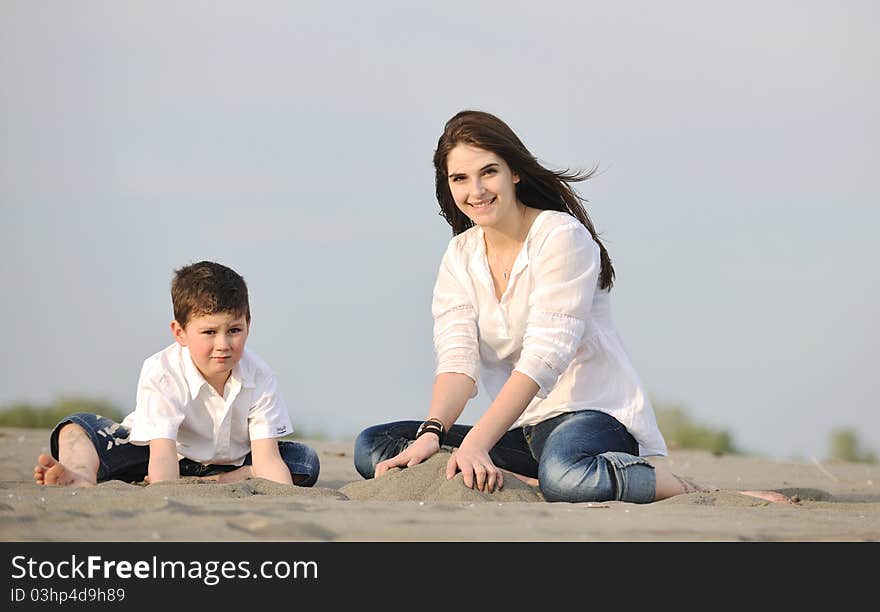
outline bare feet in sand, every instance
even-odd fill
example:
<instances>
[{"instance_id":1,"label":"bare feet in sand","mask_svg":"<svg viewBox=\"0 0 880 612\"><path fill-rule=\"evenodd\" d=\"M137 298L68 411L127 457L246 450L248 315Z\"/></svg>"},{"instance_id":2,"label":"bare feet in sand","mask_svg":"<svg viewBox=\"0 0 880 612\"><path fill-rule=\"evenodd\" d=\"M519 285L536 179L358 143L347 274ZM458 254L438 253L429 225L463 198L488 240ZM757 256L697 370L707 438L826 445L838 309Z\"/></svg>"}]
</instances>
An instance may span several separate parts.
<instances>
[{"instance_id":1,"label":"bare feet in sand","mask_svg":"<svg viewBox=\"0 0 880 612\"><path fill-rule=\"evenodd\" d=\"M238 482L249 479L255 478L252 465L244 465L236 469L228 472L223 472L207 478L215 478L218 483L231 483ZM292 474L292 480L294 485L298 485L308 479L307 475Z\"/></svg>"},{"instance_id":2,"label":"bare feet in sand","mask_svg":"<svg viewBox=\"0 0 880 612\"><path fill-rule=\"evenodd\" d=\"M204 476L198 476L192 477L202 481L222 483L229 483L238 482L253 477L251 465L247 465L231 471ZM145 484L150 484L150 479L148 475L143 479Z\"/></svg>"},{"instance_id":3,"label":"bare feet in sand","mask_svg":"<svg viewBox=\"0 0 880 612\"><path fill-rule=\"evenodd\" d=\"M75 467L68 467L48 455L42 454L39 455L37 464L34 468L34 479L37 484L42 485L49 485L83 487L96 486L96 478L94 475L90 476L87 473L76 471Z\"/></svg>"},{"instance_id":4,"label":"bare feet in sand","mask_svg":"<svg viewBox=\"0 0 880 612\"><path fill-rule=\"evenodd\" d=\"M691 480L677 475L664 469L655 468L655 473L657 480L657 501L675 495L699 492L703 493L721 491L720 487L713 485L703 485ZM785 495L774 491L760 490L734 490L739 494L764 500L772 503L791 504L796 503Z\"/></svg>"},{"instance_id":5,"label":"bare feet in sand","mask_svg":"<svg viewBox=\"0 0 880 612\"><path fill-rule=\"evenodd\" d=\"M735 491L743 495L765 500L772 503L791 504L796 504L793 500L786 495L773 491L752 490L748 491ZM675 476L682 485L684 492L688 493L693 492L703 492L720 491L720 487L701 485L689 480ZM530 486L535 487L539 487L539 480L502 469L505 474L515 477Z\"/></svg>"},{"instance_id":6,"label":"bare feet in sand","mask_svg":"<svg viewBox=\"0 0 880 612\"><path fill-rule=\"evenodd\" d=\"M221 473L216 476L219 483L227 483L238 482L253 477L252 467L250 465L246 465L234 470Z\"/></svg>"},{"instance_id":7,"label":"bare feet in sand","mask_svg":"<svg viewBox=\"0 0 880 612\"><path fill-rule=\"evenodd\" d=\"M538 479L530 477L513 472L500 468L498 469L506 474L514 477L528 485L534 487L539 487L539 483Z\"/></svg>"},{"instance_id":8,"label":"bare feet in sand","mask_svg":"<svg viewBox=\"0 0 880 612\"><path fill-rule=\"evenodd\" d=\"M774 491L764 490L736 490L735 492L743 495L758 498L772 503L791 504L795 503L792 499L785 495ZM722 489L714 485L706 486L698 485L690 481L686 481L694 487L696 491L702 492L721 491Z\"/></svg>"},{"instance_id":9,"label":"bare feet in sand","mask_svg":"<svg viewBox=\"0 0 880 612\"><path fill-rule=\"evenodd\" d=\"M740 494L757 498L773 503L790 504L796 504L792 499L785 495L774 491L736 491Z\"/></svg>"},{"instance_id":10,"label":"bare feet in sand","mask_svg":"<svg viewBox=\"0 0 880 612\"><path fill-rule=\"evenodd\" d=\"M789 504L796 504L793 500L786 495L773 491L750 490L748 491L735 491L738 493L747 496L758 498L772 503ZM720 487L701 485L689 480L676 476L675 477L681 484L685 493L698 492L705 492L720 491ZM507 475L510 475L531 486L538 487L540 482L536 479L505 470L501 470Z\"/></svg>"},{"instance_id":11,"label":"bare feet in sand","mask_svg":"<svg viewBox=\"0 0 880 612\"><path fill-rule=\"evenodd\" d=\"M785 495L774 491L760 490L749 490L745 491L737 490L734 492L747 496L758 498L772 503L791 504L795 503L792 499ZM702 492L721 491L722 489L713 485L705 486L696 484L691 481L684 481L693 486L695 491ZM678 477L681 481L685 480Z\"/></svg>"}]
</instances>

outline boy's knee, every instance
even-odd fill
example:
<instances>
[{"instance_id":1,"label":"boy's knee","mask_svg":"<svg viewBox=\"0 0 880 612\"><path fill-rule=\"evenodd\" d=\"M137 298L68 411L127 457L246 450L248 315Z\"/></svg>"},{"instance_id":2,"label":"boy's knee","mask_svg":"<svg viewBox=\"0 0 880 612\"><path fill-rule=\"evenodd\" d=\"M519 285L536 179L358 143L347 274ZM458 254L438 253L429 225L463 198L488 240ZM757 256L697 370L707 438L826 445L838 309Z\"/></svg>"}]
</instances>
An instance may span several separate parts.
<instances>
[{"instance_id":1,"label":"boy's knee","mask_svg":"<svg viewBox=\"0 0 880 612\"><path fill-rule=\"evenodd\" d=\"M86 438L94 444L90 436L91 425L97 417L93 414L82 412L77 413L73 413L61 419L55 426L50 434L50 453L55 459L59 459L59 447L62 441L66 444L73 442L81 438Z\"/></svg>"},{"instance_id":2,"label":"boy's knee","mask_svg":"<svg viewBox=\"0 0 880 612\"><path fill-rule=\"evenodd\" d=\"M102 431L107 434L116 434L117 430L124 432L128 431L117 423L106 417L101 416L94 413L82 412L77 412L69 415L61 419L53 429L53 436L58 436L61 432L70 433L83 432L89 436Z\"/></svg>"},{"instance_id":3,"label":"boy's knee","mask_svg":"<svg viewBox=\"0 0 880 612\"><path fill-rule=\"evenodd\" d=\"M311 487L315 485L318 479L318 472L306 474L298 473L291 474L292 481L295 486L304 487Z\"/></svg>"},{"instance_id":4,"label":"boy's knee","mask_svg":"<svg viewBox=\"0 0 880 612\"><path fill-rule=\"evenodd\" d=\"M317 482L320 472L320 462L318 454L313 448L303 443L285 440L278 442L279 452L291 475L294 484L298 486L311 487Z\"/></svg>"},{"instance_id":5,"label":"boy's knee","mask_svg":"<svg viewBox=\"0 0 880 612\"><path fill-rule=\"evenodd\" d=\"M60 421L57 426L58 436L77 435L87 435L86 429L81 422L70 417L76 417L80 415L71 415L68 419Z\"/></svg>"},{"instance_id":6,"label":"boy's knee","mask_svg":"<svg viewBox=\"0 0 880 612\"><path fill-rule=\"evenodd\" d=\"M87 425L95 421L96 417L94 414L82 412L79 412L70 414L59 420L55 427L58 432L68 428L72 425L76 426L79 430L84 430Z\"/></svg>"}]
</instances>

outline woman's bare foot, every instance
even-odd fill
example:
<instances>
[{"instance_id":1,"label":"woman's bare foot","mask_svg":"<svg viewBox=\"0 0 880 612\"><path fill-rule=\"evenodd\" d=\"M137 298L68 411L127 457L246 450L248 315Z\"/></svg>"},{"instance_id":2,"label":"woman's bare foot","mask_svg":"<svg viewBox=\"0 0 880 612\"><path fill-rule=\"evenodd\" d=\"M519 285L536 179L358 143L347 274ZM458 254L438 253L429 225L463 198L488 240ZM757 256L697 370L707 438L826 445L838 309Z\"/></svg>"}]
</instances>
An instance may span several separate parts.
<instances>
[{"instance_id":1,"label":"woman's bare foot","mask_svg":"<svg viewBox=\"0 0 880 612\"><path fill-rule=\"evenodd\" d=\"M700 492L711 492L723 490L715 485L704 485L679 476L660 466L655 466L656 493L655 500L659 501L676 495ZM765 500L773 503L794 504L793 500L783 494L772 491L755 490L743 491L736 490L736 493Z\"/></svg>"},{"instance_id":2,"label":"woman's bare foot","mask_svg":"<svg viewBox=\"0 0 880 612\"><path fill-rule=\"evenodd\" d=\"M718 488L702 485L691 480L681 477L658 465L654 466L655 482L655 501L658 501L682 494L688 494L696 492L710 492Z\"/></svg>"},{"instance_id":3,"label":"woman's bare foot","mask_svg":"<svg viewBox=\"0 0 880 612\"><path fill-rule=\"evenodd\" d=\"M736 491L740 494L757 498L773 503L792 504L796 503L792 499L785 495L774 491L763 491L757 490L755 491Z\"/></svg>"},{"instance_id":4,"label":"woman's bare foot","mask_svg":"<svg viewBox=\"0 0 880 612\"><path fill-rule=\"evenodd\" d=\"M539 483L538 479L530 477L506 470L499 468L500 471L504 472L505 475L509 475L514 477L530 486L535 487L539 487Z\"/></svg>"},{"instance_id":5,"label":"woman's bare foot","mask_svg":"<svg viewBox=\"0 0 880 612\"><path fill-rule=\"evenodd\" d=\"M49 455L41 454L38 458L37 464L34 468L34 479L37 484L42 485L70 486L75 487L90 487L96 485L96 477L85 472L78 471L74 468L70 468L57 461Z\"/></svg>"}]
</instances>

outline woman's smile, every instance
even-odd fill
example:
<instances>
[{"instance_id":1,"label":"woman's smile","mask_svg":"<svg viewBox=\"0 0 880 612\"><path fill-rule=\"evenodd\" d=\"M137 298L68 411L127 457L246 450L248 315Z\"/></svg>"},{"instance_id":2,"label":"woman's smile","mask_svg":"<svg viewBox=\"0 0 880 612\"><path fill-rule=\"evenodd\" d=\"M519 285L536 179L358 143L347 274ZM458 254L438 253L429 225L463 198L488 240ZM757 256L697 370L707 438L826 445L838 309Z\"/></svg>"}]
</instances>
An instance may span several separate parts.
<instances>
[{"instance_id":1,"label":"woman's smile","mask_svg":"<svg viewBox=\"0 0 880 612\"><path fill-rule=\"evenodd\" d=\"M481 209L486 207L492 204L497 200L496 195L490 198L477 201L468 202L468 205L476 209Z\"/></svg>"}]
</instances>

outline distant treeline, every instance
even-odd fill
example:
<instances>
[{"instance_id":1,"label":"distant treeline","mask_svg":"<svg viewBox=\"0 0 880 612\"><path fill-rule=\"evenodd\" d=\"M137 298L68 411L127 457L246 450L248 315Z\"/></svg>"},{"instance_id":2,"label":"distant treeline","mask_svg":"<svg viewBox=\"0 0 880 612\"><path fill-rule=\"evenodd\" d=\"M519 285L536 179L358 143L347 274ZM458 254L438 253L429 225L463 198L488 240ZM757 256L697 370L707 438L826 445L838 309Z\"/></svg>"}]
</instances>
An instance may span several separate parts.
<instances>
[{"instance_id":1,"label":"distant treeline","mask_svg":"<svg viewBox=\"0 0 880 612\"><path fill-rule=\"evenodd\" d=\"M39 405L23 402L19 402L0 407L0 426L5 427L34 428L52 428L63 418L71 414L79 412L96 413L118 422L126 416L110 402L99 399L70 396L62 396L47 405Z\"/></svg>"},{"instance_id":2,"label":"distant treeline","mask_svg":"<svg viewBox=\"0 0 880 612\"><path fill-rule=\"evenodd\" d=\"M63 418L75 412L97 413L118 422L122 420L126 414L110 402L99 399L71 396L62 396L46 406L20 402L0 407L0 427L36 428L51 429ZM693 419L688 410L681 406L655 402L657 421L670 449L698 449L720 454L742 454L728 431L699 424ZM829 458L833 460L868 463L878 463L878 457L874 451L864 448L856 431L850 428L840 428L832 431L829 436ZM308 432L298 428L293 437L307 439L327 439L323 432Z\"/></svg>"},{"instance_id":3,"label":"distant treeline","mask_svg":"<svg viewBox=\"0 0 880 612\"><path fill-rule=\"evenodd\" d=\"M728 431L709 427L696 423L686 409L680 406L655 404L655 412L658 424L670 449L700 449L719 454L740 454L741 450L735 446L732 435Z\"/></svg>"},{"instance_id":4,"label":"distant treeline","mask_svg":"<svg viewBox=\"0 0 880 612\"><path fill-rule=\"evenodd\" d=\"M658 424L670 449L698 449L705 450L718 454L743 454L742 450L737 447L732 436L727 430L708 427L695 422L687 409L678 405L665 405L659 402L654 402ZM864 448L857 432L851 428L838 428L829 433L829 459L849 462L878 463L877 454L869 449Z\"/></svg>"}]
</instances>

